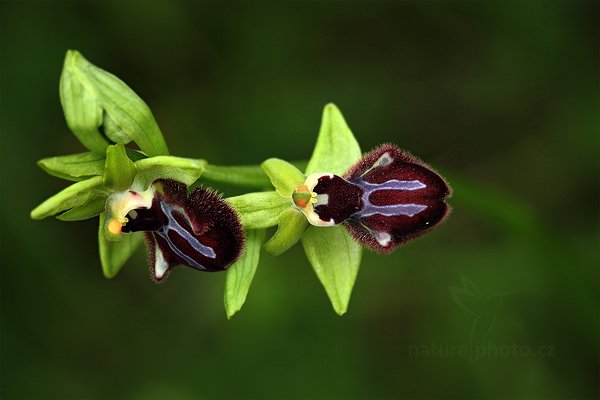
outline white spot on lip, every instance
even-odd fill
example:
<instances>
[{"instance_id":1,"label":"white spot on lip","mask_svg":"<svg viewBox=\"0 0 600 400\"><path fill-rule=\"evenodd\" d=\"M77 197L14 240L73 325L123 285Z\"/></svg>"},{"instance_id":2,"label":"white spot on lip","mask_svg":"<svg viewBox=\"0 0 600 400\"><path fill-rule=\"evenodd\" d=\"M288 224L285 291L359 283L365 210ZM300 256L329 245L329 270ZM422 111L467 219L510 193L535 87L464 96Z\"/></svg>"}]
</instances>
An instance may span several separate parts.
<instances>
[{"instance_id":1,"label":"white spot on lip","mask_svg":"<svg viewBox=\"0 0 600 400\"><path fill-rule=\"evenodd\" d=\"M162 279L168 269L168 264L164 257L164 256L157 243L155 241L155 275L157 279Z\"/></svg>"},{"instance_id":2,"label":"white spot on lip","mask_svg":"<svg viewBox=\"0 0 600 400\"><path fill-rule=\"evenodd\" d=\"M129 217L134 220L137 218L137 211L136 211L133 209L129 211L128 216Z\"/></svg>"},{"instance_id":3,"label":"white spot on lip","mask_svg":"<svg viewBox=\"0 0 600 400\"><path fill-rule=\"evenodd\" d=\"M385 247L389 246L389 245L391 241L391 235L386 232L376 231L374 231L373 234L376 239L381 246Z\"/></svg>"},{"instance_id":4,"label":"white spot on lip","mask_svg":"<svg viewBox=\"0 0 600 400\"><path fill-rule=\"evenodd\" d=\"M327 194L317 194L316 198L316 202L314 203L314 207L321 205L327 205L329 200L329 195Z\"/></svg>"},{"instance_id":5,"label":"white spot on lip","mask_svg":"<svg viewBox=\"0 0 600 400\"><path fill-rule=\"evenodd\" d=\"M386 166L392 163L393 162L393 158L390 156L389 152L387 152L380 156L380 157L375 163L373 167L381 167Z\"/></svg>"}]
</instances>

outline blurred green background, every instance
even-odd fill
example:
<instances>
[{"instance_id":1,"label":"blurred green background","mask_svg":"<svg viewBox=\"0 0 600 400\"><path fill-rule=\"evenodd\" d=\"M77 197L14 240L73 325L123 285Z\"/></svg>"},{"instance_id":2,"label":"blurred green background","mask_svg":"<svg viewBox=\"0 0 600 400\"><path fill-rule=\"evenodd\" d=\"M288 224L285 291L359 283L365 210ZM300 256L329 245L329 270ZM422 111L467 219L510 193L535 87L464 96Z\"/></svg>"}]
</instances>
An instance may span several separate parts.
<instances>
[{"instance_id":1,"label":"blurred green background","mask_svg":"<svg viewBox=\"0 0 600 400\"><path fill-rule=\"evenodd\" d=\"M0 3L1 87L1 398L157 398L598 398L598 287L599 2L410 2L207 2L4 2ZM278 258L263 256L244 309L228 322L222 302L225 275L179 269L160 287L151 282L142 250L113 281L103 279L97 255L96 220L70 224L56 220L30 221L28 211L67 183L47 175L34 164L40 158L84 151L64 123L58 95L58 81L66 49L78 49L92 62L122 78L150 105L174 155L207 159L216 164L253 164L274 156L295 161L310 157L325 102L336 102L365 151L382 142L393 141L442 171L454 186L453 213L442 227L387 256L366 253L347 315L337 317L299 245ZM228 196L237 191L221 186Z\"/></svg>"}]
</instances>

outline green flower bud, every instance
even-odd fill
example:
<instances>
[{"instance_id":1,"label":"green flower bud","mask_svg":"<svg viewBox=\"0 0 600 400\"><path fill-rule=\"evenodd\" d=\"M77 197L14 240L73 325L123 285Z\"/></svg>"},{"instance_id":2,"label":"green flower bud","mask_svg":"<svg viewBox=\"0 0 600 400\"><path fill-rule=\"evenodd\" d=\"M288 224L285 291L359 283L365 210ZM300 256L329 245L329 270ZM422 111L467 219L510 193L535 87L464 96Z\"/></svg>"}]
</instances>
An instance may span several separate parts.
<instances>
[{"instance_id":1,"label":"green flower bud","mask_svg":"<svg viewBox=\"0 0 600 400\"><path fill-rule=\"evenodd\" d=\"M150 110L143 100L119 78L95 66L88 61L77 51L69 50L66 56L60 82L60 96L67 124L83 145L93 152L104 153L110 142L126 144L133 141L149 156L162 155L168 154L168 149L162 134Z\"/></svg>"}]
</instances>

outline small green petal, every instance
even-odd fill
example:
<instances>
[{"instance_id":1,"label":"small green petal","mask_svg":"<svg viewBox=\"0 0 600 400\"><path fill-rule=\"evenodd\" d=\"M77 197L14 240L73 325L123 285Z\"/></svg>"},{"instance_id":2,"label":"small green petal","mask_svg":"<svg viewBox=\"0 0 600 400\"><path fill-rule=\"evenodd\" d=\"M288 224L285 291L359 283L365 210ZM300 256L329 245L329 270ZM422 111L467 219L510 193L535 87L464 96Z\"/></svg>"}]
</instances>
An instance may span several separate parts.
<instances>
[{"instance_id":1,"label":"small green petal","mask_svg":"<svg viewBox=\"0 0 600 400\"><path fill-rule=\"evenodd\" d=\"M105 214L101 212L99 225L98 236L100 259L103 273L106 278L112 278L117 275L121 268L141 244L143 240L143 233L139 232L124 234L119 241L109 241L104 234Z\"/></svg>"},{"instance_id":2,"label":"small green petal","mask_svg":"<svg viewBox=\"0 0 600 400\"><path fill-rule=\"evenodd\" d=\"M227 198L226 201L233 206L240 216L242 223L246 229L254 229L271 227L277 224L280 213L290 206L290 200L282 197L274 190L269 192L259 192L249 193L244 195Z\"/></svg>"},{"instance_id":3,"label":"small green petal","mask_svg":"<svg viewBox=\"0 0 600 400\"><path fill-rule=\"evenodd\" d=\"M303 184L306 178L303 173L291 164L283 160L276 158L272 158L263 162L261 166L270 179L277 192L284 197L290 198L294 190L299 186Z\"/></svg>"},{"instance_id":4,"label":"small green petal","mask_svg":"<svg viewBox=\"0 0 600 400\"><path fill-rule=\"evenodd\" d=\"M220 166L209 164L207 164L202 176L202 178L212 182L232 185L245 188L256 189L263 189L270 188L271 184L268 177L262 169L258 166L251 165L235 166Z\"/></svg>"},{"instance_id":5,"label":"small green petal","mask_svg":"<svg viewBox=\"0 0 600 400\"><path fill-rule=\"evenodd\" d=\"M92 198L82 205L71 209L56 217L60 220L65 221L76 221L88 219L98 216L105 208L106 196L101 196L99 197Z\"/></svg>"},{"instance_id":6,"label":"small green petal","mask_svg":"<svg viewBox=\"0 0 600 400\"><path fill-rule=\"evenodd\" d=\"M341 176L357 161L361 158L362 154L359 145L338 108L333 104L329 104L324 107L321 127L315 148L306 170L306 176L315 173L332 173Z\"/></svg>"},{"instance_id":7,"label":"small green petal","mask_svg":"<svg viewBox=\"0 0 600 400\"><path fill-rule=\"evenodd\" d=\"M102 188L102 176L98 176L82 181L78 182L71 185L42 203L32 211L30 215L32 219L42 219L68 209L74 208L82 205L92 198L97 197L106 191Z\"/></svg>"},{"instance_id":8,"label":"small green petal","mask_svg":"<svg viewBox=\"0 0 600 400\"><path fill-rule=\"evenodd\" d=\"M49 174L64 179L74 181L81 181L93 176L104 175L105 155L103 154L91 152L84 153L74 154L65 156L51 157L39 160L37 164L45 171Z\"/></svg>"},{"instance_id":9,"label":"small green petal","mask_svg":"<svg viewBox=\"0 0 600 400\"><path fill-rule=\"evenodd\" d=\"M302 241L306 255L314 270L325 289L335 311L341 316L346 312L361 260L362 248L347 234L342 226L328 227L320 227L310 226L303 235Z\"/></svg>"},{"instance_id":10,"label":"small green petal","mask_svg":"<svg viewBox=\"0 0 600 400\"><path fill-rule=\"evenodd\" d=\"M105 170L103 180L104 185L109 189L115 191L121 191L130 187L133 182L137 169L134 163L129 158L123 144L116 144L108 147L106 151L106 155Z\"/></svg>"},{"instance_id":11,"label":"small green petal","mask_svg":"<svg viewBox=\"0 0 600 400\"><path fill-rule=\"evenodd\" d=\"M301 212L294 208L288 208L280 214L278 222L278 228L275 234L265 243L264 248L267 253L271 255L276 256L281 254L289 249L299 241L308 225L307 220Z\"/></svg>"},{"instance_id":12,"label":"small green petal","mask_svg":"<svg viewBox=\"0 0 600 400\"><path fill-rule=\"evenodd\" d=\"M137 190L146 190L155 179L172 179L183 183L187 186L191 186L202 175L206 165L206 161L199 159L192 159L170 156L158 156L139 160L135 162L138 172L135 178L133 187Z\"/></svg>"},{"instance_id":13,"label":"small green petal","mask_svg":"<svg viewBox=\"0 0 600 400\"><path fill-rule=\"evenodd\" d=\"M238 260L227 269L224 297L224 303L228 320L240 310L244 303L258 265L260 254L260 250L264 239L265 233L264 229L250 230L246 231L246 245L243 253Z\"/></svg>"}]
</instances>

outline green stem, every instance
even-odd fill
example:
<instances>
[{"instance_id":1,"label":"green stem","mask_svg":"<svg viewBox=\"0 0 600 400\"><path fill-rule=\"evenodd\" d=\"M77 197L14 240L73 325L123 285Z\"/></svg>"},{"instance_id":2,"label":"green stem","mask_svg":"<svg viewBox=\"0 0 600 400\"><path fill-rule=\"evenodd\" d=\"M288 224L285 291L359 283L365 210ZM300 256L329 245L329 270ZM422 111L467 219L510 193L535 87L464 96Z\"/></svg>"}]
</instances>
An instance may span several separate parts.
<instances>
[{"instance_id":1,"label":"green stem","mask_svg":"<svg viewBox=\"0 0 600 400\"><path fill-rule=\"evenodd\" d=\"M229 166L220 166L209 164L207 164L202 174L201 179L205 179L217 183L222 183L250 189L264 189L272 186L270 180L259 165Z\"/></svg>"}]
</instances>

